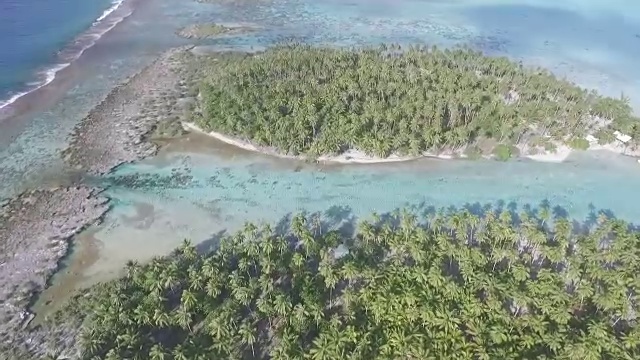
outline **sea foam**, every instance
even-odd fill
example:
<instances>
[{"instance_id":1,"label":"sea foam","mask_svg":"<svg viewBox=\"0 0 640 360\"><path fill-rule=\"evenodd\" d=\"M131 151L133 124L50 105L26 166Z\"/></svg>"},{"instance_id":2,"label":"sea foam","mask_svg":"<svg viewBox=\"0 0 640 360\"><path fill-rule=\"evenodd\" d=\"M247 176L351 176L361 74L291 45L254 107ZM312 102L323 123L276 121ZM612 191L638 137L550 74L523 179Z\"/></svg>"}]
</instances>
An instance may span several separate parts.
<instances>
[{"instance_id":1,"label":"sea foam","mask_svg":"<svg viewBox=\"0 0 640 360\"><path fill-rule=\"evenodd\" d=\"M56 78L56 74L67 67L74 61L78 59L85 51L91 47L105 34L130 15L131 15L134 9L128 9L118 12L126 0L114 0L111 6L107 9L92 23L91 27L77 37L57 54L57 58L61 62L36 72L36 76L37 80L26 83L28 90L14 94L8 99L4 100L0 100L0 109L7 107L22 97L35 91L49 84Z\"/></svg>"}]
</instances>

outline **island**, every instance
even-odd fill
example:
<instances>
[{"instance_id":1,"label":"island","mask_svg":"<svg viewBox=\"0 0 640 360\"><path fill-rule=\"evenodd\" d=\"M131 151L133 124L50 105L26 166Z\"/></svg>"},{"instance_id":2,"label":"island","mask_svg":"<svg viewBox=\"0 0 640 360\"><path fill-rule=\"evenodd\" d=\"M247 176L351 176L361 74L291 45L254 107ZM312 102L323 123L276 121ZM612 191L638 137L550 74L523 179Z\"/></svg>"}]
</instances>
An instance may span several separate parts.
<instances>
[{"instance_id":1,"label":"island","mask_svg":"<svg viewBox=\"0 0 640 360\"><path fill-rule=\"evenodd\" d=\"M464 48L451 50L434 47L388 45L365 49L326 48L288 43L254 55L220 60L207 66L201 86L199 105L190 128L203 131L228 142L230 138L246 147L283 155L328 160L346 154L377 159L402 159L433 155L474 158L492 156L502 160L519 155L553 154L571 149L606 148L620 152L639 153L636 139L640 139L640 122L633 114L627 98L613 99L583 89L540 68L532 69L502 57L488 57L479 52Z\"/></svg>"},{"instance_id":2,"label":"island","mask_svg":"<svg viewBox=\"0 0 640 360\"><path fill-rule=\"evenodd\" d=\"M210 23L204 24L193 24L182 28L177 31L177 35L189 39L205 39L225 35L235 35L255 31L254 28L247 26L228 26Z\"/></svg>"},{"instance_id":3,"label":"island","mask_svg":"<svg viewBox=\"0 0 640 360\"><path fill-rule=\"evenodd\" d=\"M84 290L58 312L42 314L32 306L76 241L74 237L91 224L98 224L111 206L98 187L75 179L70 185L25 192L3 204L0 225L5 250L0 270L4 282L0 354L6 359L196 359L250 359L421 358L523 358L634 359L640 356L638 325L638 228L605 216L590 218L584 223L566 219L546 207L537 213L496 210L435 211L427 220L410 213L381 215L352 226L355 231L328 227L320 217L299 216L272 228L252 225L237 234L220 239L212 249L186 244L174 253L143 264L130 263L125 276ZM401 161L424 156L560 159L571 149L605 149L634 155L640 137L638 125L626 98L611 99L580 88L541 69L531 69L504 58L487 57L469 49L441 50L437 48L387 46L357 49L324 48L292 44L254 53L217 52L204 55L192 45L171 50L112 90L73 130L62 160L71 170L95 178L111 172L116 166L154 155L164 142L183 135L182 125L244 148L297 159L349 162ZM137 183L148 181L131 175L118 181Z\"/></svg>"},{"instance_id":4,"label":"island","mask_svg":"<svg viewBox=\"0 0 640 360\"><path fill-rule=\"evenodd\" d=\"M241 232L222 238L214 251L200 253L188 241L171 255L154 259L146 264L128 263L124 277L98 286L77 297L66 311L75 318L81 333L81 359L405 359L521 359L544 358L571 359L637 359L640 355L638 286L640 235L623 222L600 215L577 232L570 220L553 214L548 206L536 213L485 208L478 214L467 209L433 212L424 223L408 210L360 222L355 236L325 226L320 218L299 215L290 219L288 231L280 232L269 226L247 225Z\"/></svg>"}]
</instances>

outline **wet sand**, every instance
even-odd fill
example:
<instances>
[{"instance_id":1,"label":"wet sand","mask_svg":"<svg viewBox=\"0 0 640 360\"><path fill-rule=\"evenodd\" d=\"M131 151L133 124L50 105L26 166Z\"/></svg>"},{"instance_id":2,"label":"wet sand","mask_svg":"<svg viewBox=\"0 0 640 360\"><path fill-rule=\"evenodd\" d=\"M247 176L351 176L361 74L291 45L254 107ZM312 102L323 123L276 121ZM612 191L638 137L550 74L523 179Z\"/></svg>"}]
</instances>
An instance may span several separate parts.
<instances>
[{"instance_id":1,"label":"wet sand","mask_svg":"<svg viewBox=\"0 0 640 360\"><path fill-rule=\"evenodd\" d=\"M445 152L438 154L425 153L418 156L402 156L394 154L384 158L368 155L362 151L355 149L351 149L339 155L322 155L315 159L306 157L303 155L291 155L283 154L276 149L257 146L249 141L240 139L214 131L205 131L194 123L188 122L183 122L184 128L189 131L196 132L209 136L219 141L238 148L244 150L263 154L284 159L303 161L308 160L316 162L332 164L377 164L412 161L422 158L428 158L451 159L458 157L465 157L461 153L462 151Z\"/></svg>"},{"instance_id":2,"label":"wet sand","mask_svg":"<svg viewBox=\"0 0 640 360\"><path fill-rule=\"evenodd\" d=\"M32 348L37 354L46 351L46 344L42 342L25 342L25 338L35 336L21 330L33 319L33 315L28 309L34 297L45 289L52 274L58 270L60 260L67 256L70 239L92 224L99 223L108 210L107 199L99 195L97 190L80 186L27 192L13 199L3 207L0 217L0 239L2 239L0 255L0 281L3 285L0 291L0 336L3 340L0 346L0 354L3 346L18 347L25 345Z\"/></svg>"},{"instance_id":3,"label":"wet sand","mask_svg":"<svg viewBox=\"0 0 640 360\"><path fill-rule=\"evenodd\" d=\"M252 152L285 160L294 161L310 161L325 164L358 165L368 164L370 165L409 162L424 159L454 160L467 158L463 148L439 153L424 152L417 156L405 156L394 154L384 158L369 155L362 151L355 149L350 149L338 155L321 155L315 159L307 158L303 155L296 156L279 153L277 149L257 146L247 140L240 139L214 131L205 131L194 123L184 122L183 125L186 130L213 138L218 141L246 152ZM566 145L558 143L555 150L551 151L522 144L517 146L520 154L516 157L542 162L562 163L567 160L575 150ZM614 140L614 142L606 145L593 144L585 151L607 151L615 154L636 157L640 157L640 147L627 146L619 141ZM486 159L494 159L495 155L481 155Z\"/></svg>"},{"instance_id":4,"label":"wet sand","mask_svg":"<svg viewBox=\"0 0 640 360\"><path fill-rule=\"evenodd\" d=\"M201 155L206 157L214 155L227 160L249 162L252 167L265 168L274 171L300 171L307 170L323 172L339 171L351 168L374 168L380 172L409 171L435 171L445 164L448 160L431 157L424 157L401 162L373 163L348 163L326 162L312 162L301 159L284 158L240 148L218 140L205 134L197 132L190 132L184 136L158 141L159 149L155 156L144 161L144 163L161 168L173 162L175 157L190 154Z\"/></svg>"},{"instance_id":5,"label":"wet sand","mask_svg":"<svg viewBox=\"0 0 640 360\"><path fill-rule=\"evenodd\" d=\"M0 259L0 275L3 285L0 295L1 339L0 352L21 349L31 354L43 354L48 351L47 334L35 329L23 331L26 326L35 325L69 299L84 281L83 272L99 258L99 244L92 236L92 231L75 236L88 227L99 222L109 208L107 199L99 195L99 189L80 185L24 192L10 201L0 210L0 238L4 239ZM180 82L181 58L187 48L169 50L151 64L116 88L77 125L72 135L68 149L63 152L64 160L74 169L66 182L75 183L83 178L82 174L101 175L122 163L138 160L154 154L157 147L146 138L160 120L177 116L181 108L176 105L177 99L184 96L187 84ZM144 220L154 209L147 209L142 203L139 213L130 220L136 222L151 223ZM43 92L61 90L56 86L64 86L64 82L58 82L50 87L43 87L41 93L31 96L41 96ZM68 344L73 344L74 334L59 328L62 332ZM76 252L69 253L69 243L78 240ZM56 277L51 277L60 267L64 268ZM28 337L40 341L27 341Z\"/></svg>"},{"instance_id":6,"label":"wet sand","mask_svg":"<svg viewBox=\"0 0 640 360\"><path fill-rule=\"evenodd\" d=\"M99 226L91 226L91 227L75 236L71 241L70 249L66 258L62 260L60 268L52 278L50 282L53 286L50 286L39 295L37 300L32 307L32 310L36 315L32 324L38 325L49 315L58 310L62 304L71 299L78 289L93 284L90 280L85 277L84 271L92 265L99 259L100 243L93 235L98 231Z\"/></svg>"}]
</instances>

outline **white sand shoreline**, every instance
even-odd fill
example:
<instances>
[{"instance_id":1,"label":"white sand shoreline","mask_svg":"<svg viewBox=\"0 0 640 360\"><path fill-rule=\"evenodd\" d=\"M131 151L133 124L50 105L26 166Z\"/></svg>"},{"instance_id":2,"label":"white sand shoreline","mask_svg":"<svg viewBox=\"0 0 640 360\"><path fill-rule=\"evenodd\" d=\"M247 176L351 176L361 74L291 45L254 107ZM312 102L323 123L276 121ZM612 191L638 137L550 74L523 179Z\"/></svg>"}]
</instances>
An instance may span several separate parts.
<instances>
[{"instance_id":1,"label":"white sand shoreline","mask_svg":"<svg viewBox=\"0 0 640 360\"><path fill-rule=\"evenodd\" d=\"M360 150L351 149L339 155L334 156L326 155L319 156L316 160L325 163L348 164L370 164L400 162L409 161L427 157L443 159L450 159L454 158L454 154L441 154L439 155L426 153L419 156L400 156L394 154L386 158L381 158L370 156ZM287 159L305 160L305 156L297 156L281 154L276 151L263 148L259 148L247 141L240 140L214 131L208 132L193 123L187 122L182 123L185 130L200 133L209 136L227 144L249 151Z\"/></svg>"},{"instance_id":2,"label":"white sand shoreline","mask_svg":"<svg viewBox=\"0 0 640 360\"><path fill-rule=\"evenodd\" d=\"M522 157L535 161L542 162L561 163L567 160L572 153L573 153L573 149L565 145L559 145L554 152L546 151L544 153L536 154L523 155Z\"/></svg>"},{"instance_id":3,"label":"white sand shoreline","mask_svg":"<svg viewBox=\"0 0 640 360\"><path fill-rule=\"evenodd\" d=\"M418 156L401 156L393 154L386 158L381 158L370 156L363 152L355 149L351 149L342 154L334 156L324 155L317 158L317 161L325 163L348 164L377 164L409 161L424 158L435 158L447 160L458 158L466 158L465 154L455 154L451 153L439 154L424 153ZM249 142L237 139L214 131L208 132L191 122L181 122L185 130L200 133L209 136L227 144L249 151L281 158L301 160L305 160L305 156L296 156L281 154L274 150L257 147ZM565 145L558 145L554 152L546 152L538 154L522 155L521 157L540 162L561 163L565 161L576 151ZM591 146L587 151L606 151L621 155L633 156L636 157L640 156L640 150L628 152L621 144L614 144L600 145L596 144Z\"/></svg>"},{"instance_id":4,"label":"white sand shoreline","mask_svg":"<svg viewBox=\"0 0 640 360\"><path fill-rule=\"evenodd\" d=\"M535 161L561 163L567 160L573 152L578 152L581 150L575 150L565 145L558 145L555 152L547 152L542 154L532 155L526 155L525 157ZM597 151L603 151L619 155L632 157L636 158L640 158L640 149L630 149L618 142L602 145L595 143L590 144L590 147L586 151L590 152ZM640 164L640 159L637 160Z\"/></svg>"}]
</instances>

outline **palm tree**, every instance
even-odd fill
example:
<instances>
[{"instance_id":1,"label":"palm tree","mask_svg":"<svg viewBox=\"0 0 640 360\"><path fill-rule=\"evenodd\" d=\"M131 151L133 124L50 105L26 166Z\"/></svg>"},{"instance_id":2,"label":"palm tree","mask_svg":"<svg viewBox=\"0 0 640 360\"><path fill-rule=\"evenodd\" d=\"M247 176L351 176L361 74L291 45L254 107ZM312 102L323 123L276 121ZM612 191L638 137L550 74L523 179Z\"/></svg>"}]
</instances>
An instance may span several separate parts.
<instances>
[{"instance_id":1,"label":"palm tree","mask_svg":"<svg viewBox=\"0 0 640 360\"><path fill-rule=\"evenodd\" d=\"M300 217L291 224L300 246L284 246L281 238L253 227L222 240L219 249L209 254L189 254L190 248L183 245L179 254L139 266L128 276L92 290L92 295L79 298L89 315L82 330L83 358L177 359L242 358L251 349L251 358L295 359L402 357L431 359L448 358L568 358L572 356L631 359L640 357L634 315L639 309L636 294L640 236L624 222L604 218L585 234L574 234L569 220L559 218L543 222L538 215L523 215L520 224L513 224L510 212L497 213L487 207L485 215L475 216L466 211L438 212L421 225L411 213L401 212L360 224L357 239L343 239L336 232L312 233ZM342 257L335 258L333 252L339 242L348 249Z\"/></svg>"},{"instance_id":2,"label":"palm tree","mask_svg":"<svg viewBox=\"0 0 640 360\"><path fill-rule=\"evenodd\" d=\"M239 330L239 334L242 340L241 341L245 344L249 345L251 348L252 355L255 359L255 352L254 345L257 339L254 333L253 326L255 324L250 324L246 322L244 322L241 326Z\"/></svg>"},{"instance_id":3,"label":"palm tree","mask_svg":"<svg viewBox=\"0 0 640 360\"><path fill-rule=\"evenodd\" d=\"M173 359L178 360L188 360L188 358L185 350L182 345L183 344L179 344L172 350Z\"/></svg>"},{"instance_id":4,"label":"palm tree","mask_svg":"<svg viewBox=\"0 0 640 360\"><path fill-rule=\"evenodd\" d=\"M163 327L167 327L171 324L171 320L169 314L160 309L154 309L153 321L155 326L162 328Z\"/></svg>"},{"instance_id":5,"label":"palm tree","mask_svg":"<svg viewBox=\"0 0 640 360\"><path fill-rule=\"evenodd\" d=\"M149 358L152 360L163 360L168 359L168 355L162 344L154 344L151 348L149 352Z\"/></svg>"},{"instance_id":6,"label":"palm tree","mask_svg":"<svg viewBox=\"0 0 640 360\"><path fill-rule=\"evenodd\" d=\"M560 141L579 132L590 115L603 116L614 120L611 126L628 133L631 111L624 99L603 99L536 69L528 69L505 58L493 59L469 49L448 50L412 48L392 56L384 49L318 49L297 45L275 47L258 56L239 60L235 58L220 62L207 69L202 92L200 126L254 140L260 145L275 146L283 152L292 153L330 154L344 150L343 145L383 156L390 153L416 153L449 145L449 151L487 137L503 142L520 143L532 132L543 137L551 133Z\"/></svg>"}]
</instances>

